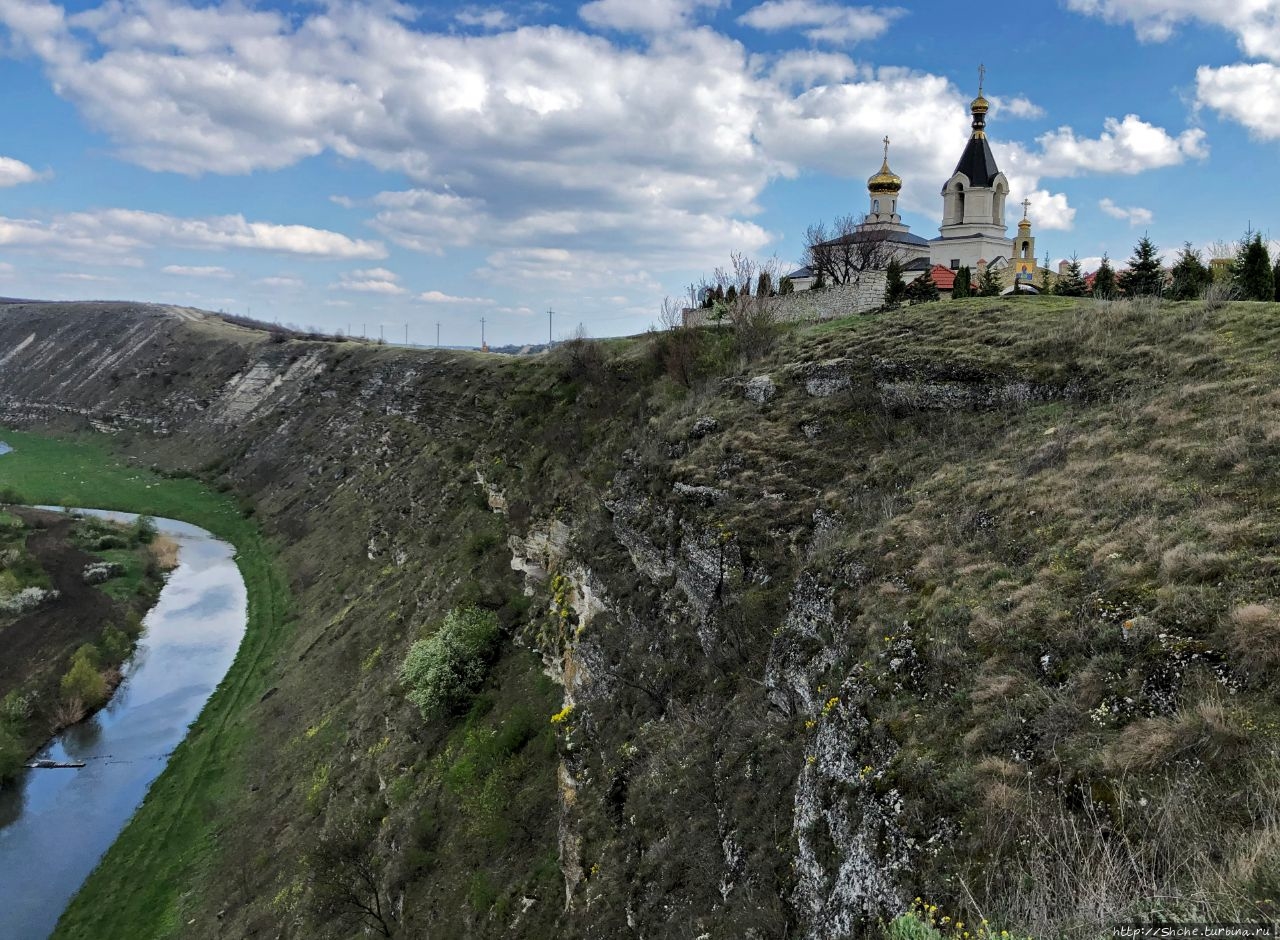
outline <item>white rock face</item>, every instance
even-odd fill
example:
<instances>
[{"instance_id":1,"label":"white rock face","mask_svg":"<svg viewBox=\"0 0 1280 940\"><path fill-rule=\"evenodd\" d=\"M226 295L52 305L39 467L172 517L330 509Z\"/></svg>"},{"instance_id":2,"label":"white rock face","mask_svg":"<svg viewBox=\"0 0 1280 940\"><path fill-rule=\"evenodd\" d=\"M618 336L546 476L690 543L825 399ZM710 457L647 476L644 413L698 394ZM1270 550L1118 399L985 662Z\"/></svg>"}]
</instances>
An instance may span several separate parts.
<instances>
[{"instance_id":1,"label":"white rock face","mask_svg":"<svg viewBox=\"0 0 1280 940\"><path fill-rule=\"evenodd\" d=\"M754 377L745 384L745 395L748 400L758 404L764 404L775 396L777 387L769 375Z\"/></svg>"}]
</instances>

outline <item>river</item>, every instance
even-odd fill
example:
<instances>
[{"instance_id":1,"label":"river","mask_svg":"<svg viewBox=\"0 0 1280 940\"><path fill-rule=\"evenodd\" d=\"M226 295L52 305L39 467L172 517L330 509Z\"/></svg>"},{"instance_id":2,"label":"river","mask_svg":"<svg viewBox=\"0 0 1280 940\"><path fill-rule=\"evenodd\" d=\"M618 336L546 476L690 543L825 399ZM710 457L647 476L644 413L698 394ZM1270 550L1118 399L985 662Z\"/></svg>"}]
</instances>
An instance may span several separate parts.
<instances>
[{"instance_id":1,"label":"river","mask_svg":"<svg viewBox=\"0 0 1280 940\"><path fill-rule=\"evenodd\" d=\"M246 588L233 559L233 548L202 529L177 521L156 519L158 530L179 541L179 565L169 576L154 607L146 617L137 651L124 670L124 680L107 706L92 718L61 733L37 757L63 761L86 761L86 768L28 770L0 793L0 939L35 940L49 936L66 905L123 828L232 663L247 624ZM133 515L93 511L97 515L132 522Z\"/></svg>"}]
</instances>

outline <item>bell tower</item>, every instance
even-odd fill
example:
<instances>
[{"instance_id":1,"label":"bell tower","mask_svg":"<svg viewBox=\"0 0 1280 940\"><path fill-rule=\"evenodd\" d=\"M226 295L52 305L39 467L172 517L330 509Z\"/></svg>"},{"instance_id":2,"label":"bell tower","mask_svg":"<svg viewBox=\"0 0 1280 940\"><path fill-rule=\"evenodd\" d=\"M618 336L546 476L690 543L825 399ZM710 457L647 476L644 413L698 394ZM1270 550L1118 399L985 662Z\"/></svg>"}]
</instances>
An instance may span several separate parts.
<instances>
[{"instance_id":1,"label":"bell tower","mask_svg":"<svg viewBox=\"0 0 1280 940\"><path fill-rule=\"evenodd\" d=\"M1030 203L1029 199L1024 199L1022 206L1024 210L1023 217L1018 224L1018 232L1013 242L1013 255L1010 260L1014 278L1016 283L1027 285L1033 284L1037 267L1035 248L1035 238L1031 231L1031 223L1028 218Z\"/></svg>"},{"instance_id":2,"label":"bell tower","mask_svg":"<svg viewBox=\"0 0 1280 940\"><path fill-rule=\"evenodd\" d=\"M1009 189L1007 178L999 169L987 138L987 118L991 103L984 97L985 67L979 67L979 94L970 104L972 119L970 137L951 177L942 188L943 216L939 238L931 240L931 261L954 270L960 266L976 267L978 260L985 259L992 262L1009 257L1011 243L1007 236L1005 204Z\"/></svg>"}]
</instances>

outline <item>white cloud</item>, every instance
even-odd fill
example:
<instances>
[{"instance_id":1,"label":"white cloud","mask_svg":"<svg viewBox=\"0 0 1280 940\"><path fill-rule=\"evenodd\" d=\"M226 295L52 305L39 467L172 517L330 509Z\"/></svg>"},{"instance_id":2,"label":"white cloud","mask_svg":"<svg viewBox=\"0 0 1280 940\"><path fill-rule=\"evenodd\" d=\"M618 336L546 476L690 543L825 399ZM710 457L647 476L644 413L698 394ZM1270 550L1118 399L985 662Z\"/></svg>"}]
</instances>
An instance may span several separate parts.
<instances>
[{"instance_id":1,"label":"white cloud","mask_svg":"<svg viewBox=\"0 0 1280 940\"><path fill-rule=\"evenodd\" d=\"M227 269L220 266L197 266L169 265L162 268L163 273L189 277L229 279L235 276Z\"/></svg>"},{"instance_id":2,"label":"white cloud","mask_svg":"<svg viewBox=\"0 0 1280 940\"><path fill-rule=\"evenodd\" d=\"M1009 98L990 96L991 106L991 119L1005 118L1012 119L1037 119L1045 116L1045 110L1024 96L1016 96Z\"/></svg>"},{"instance_id":3,"label":"white cloud","mask_svg":"<svg viewBox=\"0 0 1280 940\"><path fill-rule=\"evenodd\" d=\"M398 295L406 293L406 289L398 283L399 279L397 274L385 268L373 268L354 271L342 274L338 282L330 285L330 289L358 292Z\"/></svg>"},{"instance_id":4,"label":"white cloud","mask_svg":"<svg viewBox=\"0 0 1280 940\"><path fill-rule=\"evenodd\" d=\"M31 249L44 249L85 260L137 266L140 262L135 255L139 250L155 246L210 250L238 249L333 259L373 259L385 257L386 249L379 243L351 239L339 233L305 226L248 221L239 215L202 218L186 218L128 209L109 209L58 215L47 221L0 217L0 246Z\"/></svg>"},{"instance_id":5,"label":"white cloud","mask_svg":"<svg viewBox=\"0 0 1280 940\"><path fill-rule=\"evenodd\" d=\"M1110 117L1105 120L1103 132L1096 138L1080 138L1071 127L1061 127L1038 137L1039 152L1032 152L1019 145L1010 146L1010 164L1016 172L1053 177L1069 177L1084 174L1133 174L1180 164L1189 159L1204 159L1208 154L1205 133L1197 128L1188 129L1176 137L1164 129L1142 120L1136 115L1130 114L1121 119Z\"/></svg>"},{"instance_id":6,"label":"white cloud","mask_svg":"<svg viewBox=\"0 0 1280 940\"><path fill-rule=\"evenodd\" d=\"M1104 198L1099 203L1099 208L1110 217L1126 221L1132 226L1149 225L1153 220L1154 216L1151 210L1140 207L1121 207L1109 198Z\"/></svg>"},{"instance_id":7,"label":"white cloud","mask_svg":"<svg viewBox=\"0 0 1280 940\"><path fill-rule=\"evenodd\" d=\"M1238 0L1221 3L1206 3L1201 0L1067 0L1068 8L1082 13L1101 17L1111 22L1126 22L1133 25L1139 38L1145 41L1160 42L1168 39L1180 24L1196 21L1223 28L1234 34L1241 48L1247 55L1280 61L1280 0Z\"/></svg>"},{"instance_id":8,"label":"white cloud","mask_svg":"<svg viewBox=\"0 0 1280 940\"><path fill-rule=\"evenodd\" d=\"M51 174L38 172L25 163L13 158L0 156L0 188L9 187L33 182L48 178Z\"/></svg>"},{"instance_id":9,"label":"white cloud","mask_svg":"<svg viewBox=\"0 0 1280 940\"><path fill-rule=\"evenodd\" d=\"M1214 109L1224 116L1241 124L1257 137L1264 139L1280 139L1280 67L1267 63L1232 65L1218 68L1202 67L1197 70L1197 103Z\"/></svg>"},{"instance_id":10,"label":"white cloud","mask_svg":"<svg viewBox=\"0 0 1280 940\"><path fill-rule=\"evenodd\" d=\"M1035 228L1041 230L1071 230L1077 210L1069 205L1066 194L1060 193L1052 194L1044 189L1037 189L1024 197L1030 202L1029 218L1033 220Z\"/></svg>"},{"instance_id":11,"label":"white cloud","mask_svg":"<svg viewBox=\"0 0 1280 940\"><path fill-rule=\"evenodd\" d=\"M659 33L687 27L701 9L714 9L724 4L725 0L593 0L580 8L579 14L587 24L599 28L647 33Z\"/></svg>"},{"instance_id":12,"label":"white cloud","mask_svg":"<svg viewBox=\"0 0 1280 940\"><path fill-rule=\"evenodd\" d=\"M418 299L428 303L437 304L490 304L494 302L488 298L452 296L436 290L431 290L418 295Z\"/></svg>"},{"instance_id":13,"label":"white cloud","mask_svg":"<svg viewBox=\"0 0 1280 940\"><path fill-rule=\"evenodd\" d=\"M118 281L115 277L97 275L81 272L63 272L55 275L58 279L71 281L95 283L110 283Z\"/></svg>"},{"instance_id":14,"label":"white cloud","mask_svg":"<svg viewBox=\"0 0 1280 940\"><path fill-rule=\"evenodd\" d=\"M276 288L296 288L301 287L305 284L301 279L290 276L269 276L258 279L254 283L261 286Z\"/></svg>"},{"instance_id":15,"label":"white cloud","mask_svg":"<svg viewBox=\"0 0 1280 940\"><path fill-rule=\"evenodd\" d=\"M488 30L498 30L512 25L512 17L507 11L496 8L469 8L460 11L454 15L455 21L464 26L476 27Z\"/></svg>"},{"instance_id":16,"label":"white cloud","mask_svg":"<svg viewBox=\"0 0 1280 940\"><path fill-rule=\"evenodd\" d=\"M739 17L739 23L761 30L772 31L800 29L811 41L845 45L876 38L884 34L896 19L904 15L906 11L895 7L852 7L823 0L768 0Z\"/></svg>"}]
</instances>

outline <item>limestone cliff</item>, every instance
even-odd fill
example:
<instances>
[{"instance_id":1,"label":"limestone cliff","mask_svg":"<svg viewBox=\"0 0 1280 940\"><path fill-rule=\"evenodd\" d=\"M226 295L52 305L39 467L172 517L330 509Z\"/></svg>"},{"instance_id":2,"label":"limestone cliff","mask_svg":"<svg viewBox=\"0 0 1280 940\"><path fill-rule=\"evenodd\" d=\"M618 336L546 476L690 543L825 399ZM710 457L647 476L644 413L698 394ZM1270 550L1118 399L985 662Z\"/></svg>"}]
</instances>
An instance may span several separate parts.
<instances>
[{"instance_id":1,"label":"limestone cliff","mask_svg":"<svg viewBox=\"0 0 1280 940\"><path fill-rule=\"evenodd\" d=\"M586 344L533 360L270 337L194 311L136 305L17 305L0 308L0 423L114 434L124 454L234 490L279 546L297 598L296 636L272 669L273 691L244 715L252 757L211 808L226 822L176 920L185 936L351 936L351 921L316 906L316 861L342 839L351 859L370 858L384 925L396 936L833 938L867 936L923 895L963 918L1083 937L1109 918L1148 916L1153 898L1190 897L1186 910L1230 920L1277 896L1276 707L1264 690L1280 664L1274 545L1280 428L1274 416L1275 346L1262 311L1086 305L1045 300L935 305L920 312L793 328L749 365L725 356L718 331L696 340L694 375L647 339L605 349ZM505 644L475 709L451 722L427 722L405 700L396 672L408 646L451 608L468 603L499 612ZM1186 853L1213 849L1209 874L1185 865Z\"/></svg>"}]
</instances>

